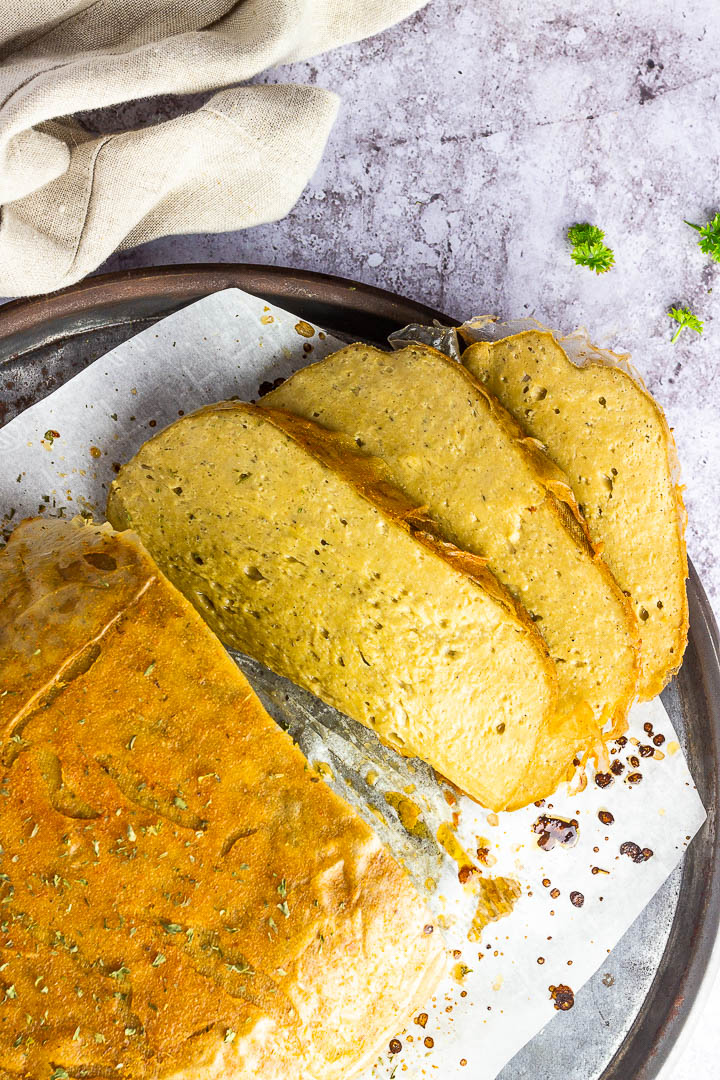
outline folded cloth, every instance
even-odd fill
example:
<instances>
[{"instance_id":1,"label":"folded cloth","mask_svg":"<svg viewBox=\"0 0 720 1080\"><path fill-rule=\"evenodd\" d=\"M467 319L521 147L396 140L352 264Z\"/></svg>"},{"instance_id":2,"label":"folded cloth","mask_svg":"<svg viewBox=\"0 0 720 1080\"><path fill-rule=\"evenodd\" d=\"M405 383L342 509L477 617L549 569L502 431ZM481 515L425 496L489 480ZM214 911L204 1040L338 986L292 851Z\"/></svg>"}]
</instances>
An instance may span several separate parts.
<instances>
[{"instance_id":1,"label":"folded cloth","mask_svg":"<svg viewBox=\"0 0 720 1080\"><path fill-rule=\"evenodd\" d=\"M113 252L168 234L233 230L278 219L291 209L318 163L339 105L337 95L315 87L279 85L236 85L274 65L296 61L382 30L422 6L424 0L89 0L8 0L0 9L0 295L15 296L51 291L80 280ZM230 85L193 112L149 127L97 135L84 128L71 114L155 95L205 92Z\"/></svg>"}]
</instances>

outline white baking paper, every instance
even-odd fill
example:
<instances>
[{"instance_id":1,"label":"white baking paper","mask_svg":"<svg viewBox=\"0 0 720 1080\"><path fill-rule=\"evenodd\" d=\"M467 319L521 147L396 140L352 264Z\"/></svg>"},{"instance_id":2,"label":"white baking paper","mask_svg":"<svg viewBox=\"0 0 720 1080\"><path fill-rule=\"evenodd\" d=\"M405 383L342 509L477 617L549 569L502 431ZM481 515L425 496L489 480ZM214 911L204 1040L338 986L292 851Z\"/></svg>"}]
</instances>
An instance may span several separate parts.
<instances>
[{"instance_id":1,"label":"white baking paper","mask_svg":"<svg viewBox=\"0 0 720 1080\"><path fill-rule=\"evenodd\" d=\"M601 790L590 776L586 789L573 794L566 785L544 806L493 816L446 786L423 763L403 759L380 745L373 734L248 659L236 657L274 716L292 735L329 784L353 803L408 869L444 928L454 971L427 1006L425 1027L413 1022L398 1037L402 1050L383 1054L369 1074L376 1078L473 1076L473 1080L491 1080L509 1059L554 1016L562 1024L548 988L565 984L576 992L598 967L672 871L706 816L666 711L659 700L633 708L628 744L612 750L625 772ZM292 315L239 290L226 290L185 308L119 346L0 430L0 526L7 534L21 518L38 514L72 516L80 512L102 521L107 490L118 466L128 460L146 439L183 414L205 404L233 397L257 399L261 386L339 348L344 343ZM476 907L474 878L461 885L457 866L434 841L442 823L451 823L461 844L486 876L516 879L521 894L510 914L486 926L479 942L468 941L468 929ZM531 827L542 813L579 821L577 846L543 851ZM427 836L409 835L386 797L404 796L420 811ZM627 841L653 852L639 864L618 849ZM614 823L605 826L597 817L600 810L612 812ZM640 757L639 746L654 746L655 757ZM652 743L645 726L665 739L659 747ZM582 907L571 904L570 893L583 893ZM479 847L488 849L484 865L475 856ZM629 783L629 773L641 773L641 782ZM627 761L635 753L639 767Z\"/></svg>"}]
</instances>

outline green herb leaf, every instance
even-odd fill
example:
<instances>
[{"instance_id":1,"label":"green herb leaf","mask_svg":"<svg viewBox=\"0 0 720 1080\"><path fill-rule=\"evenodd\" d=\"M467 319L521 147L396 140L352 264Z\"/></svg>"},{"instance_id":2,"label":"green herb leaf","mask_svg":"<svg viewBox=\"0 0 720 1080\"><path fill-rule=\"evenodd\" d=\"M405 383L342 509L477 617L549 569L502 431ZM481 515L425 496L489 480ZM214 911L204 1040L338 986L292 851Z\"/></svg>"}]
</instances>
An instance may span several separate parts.
<instances>
[{"instance_id":1,"label":"green herb leaf","mask_svg":"<svg viewBox=\"0 0 720 1080\"><path fill-rule=\"evenodd\" d=\"M700 234L700 238L697 242L702 252L709 255L715 261L720 262L720 213L716 213L713 219L702 226L686 221L686 224Z\"/></svg>"},{"instance_id":2,"label":"green herb leaf","mask_svg":"<svg viewBox=\"0 0 720 1080\"><path fill-rule=\"evenodd\" d=\"M183 928L179 924L171 923L164 924L165 932L169 934L177 934L183 932Z\"/></svg>"},{"instance_id":3,"label":"green herb leaf","mask_svg":"<svg viewBox=\"0 0 720 1080\"><path fill-rule=\"evenodd\" d=\"M251 966L246 961L242 961L237 963L227 963L226 966L229 970L239 974L254 975L255 973Z\"/></svg>"},{"instance_id":4,"label":"green herb leaf","mask_svg":"<svg viewBox=\"0 0 720 1080\"><path fill-rule=\"evenodd\" d=\"M109 977L116 979L124 978L130 974L129 969L123 965L114 971L109 972Z\"/></svg>"},{"instance_id":5,"label":"green herb leaf","mask_svg":"<svg viewBox=\"0 0 720 1080\"><path fill-rule=\"evenodd\" d=\"M173 800L173 805L182 810L188 810L187 804L184 799L177 795Z\"/></svg>"},{"instance_id":6,"label":"green herb leaf","mask_svg":"<svg viewBox=\"0 0 720 1080\"><path fill-rule=\"evenodd\" d=\"M6 999L17 999L17 993L14 984L6 988Z\"/></svg>"},{"instance_id":7,"label":"green herb leaf","mask_svg":"<svg viewBox=\"0 0 720 1080\"><path fill-rule=\"evenodd\" d=\"M614 253L604 242L604 232L596 226L585 223L572 225L568 230L567 237L573 248L571 257L576 264L587 267L599 274L607 272L614 264Z\"/></svg>"},{"instance_id":8,"label":"green herb leaf","mask_svg":"<svg viewBox=\"0 0 720 1080\"><path fill-rule=\"evenodd\" d=\"M287 895L287 889L286 880L287 879L283 878L278 886L277 890L282 899L285 899Z\"/></svg>"},{"instance_id":9,"label":"green herb leaf","mask_svg":"<svg viewBox=\"0 0 720 1080\"><path fill-rule=\"evenodd\" d=\"M226 1031L224 1038L224 1042L228 1043L232 1043L236 1037L236 1031L229 1027Z\"/></svg>"},{"instance_id":10,"label":"green herb leaf","mask_svg":"<svg viewBox=\"0 0 720 1080\"><path fill-rule=\"evenodd\" d=\"M703 334L704 325L702 321L694 315L688 307L678 308L672 307L667 314L669 318L678 323L678 328L671 339L671 343L675 343L683 329L688 328L694 330L699 334Z\"/></svg>"},{"instance_id":11,"label":"green herb leaf","mask_svg":"<svg viewBox=\"0 0 720 1080\"><path fill-rule=\"evenodd\" d=\"M160 953L159 952L152 963L152 967L158 967L165 963L166 963L166 958L164 954Z\"/></svg>"},{"instance_id":12,"label":"green herb leaf","mask_svg":"<svg viewBox=\"0 0 720 1080\"><path fill-rule=\"evenodd\" d=\"M151 674L154 669L156 661L152 661L148 666L144 672L144 676L147 677Z\"/></svg>"},{"instance_id":13,"label":"green herb leaf","mask_svg":"<svg viewBox=\"0 0 720 1080\"><path fill-rule=\"evenodd\" d=\"M66 1069L62 1067L58 1067L52 1072L51 1080L69 1080L69 1075Z\"/></svg>"},{"instance_id":14,"label":"green herb leaf","mask_svg":"<svg viewBox=\"0 0 720 1080\"><path fill-rule=\"evenodd\" d=\"M290 918L290 911L286 900L282 902L284 903L276 905L286 918Z\"/></svg>"}]
</instances>

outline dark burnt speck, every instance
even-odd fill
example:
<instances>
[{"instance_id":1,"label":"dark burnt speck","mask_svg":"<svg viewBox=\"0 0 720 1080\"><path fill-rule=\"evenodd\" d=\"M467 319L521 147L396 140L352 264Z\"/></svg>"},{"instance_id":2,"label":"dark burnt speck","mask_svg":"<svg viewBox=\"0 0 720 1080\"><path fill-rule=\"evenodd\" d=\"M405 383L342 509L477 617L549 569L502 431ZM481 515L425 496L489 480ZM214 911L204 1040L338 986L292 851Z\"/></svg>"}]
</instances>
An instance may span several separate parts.
<instances>
[{"instance_id":1,"label":"dark burnt speck","mask_svg":"<svg viewBox=\"0 0 720 1080\"><path fill-rule=\"evenodd\" d=\"M271 382L269 381L264 381L260 384L258 392L259 396L262 397L279 386L285 381L285 377L279 377Z\"/></svg>"},{"instance_id":2,"label":"dark burnt speck","mask_svg":"<svg viewBox=\"0 0 720 1080\"><path fill-rule=\"evenodd\" d=\"M537 845L549 852L558 845L568 848L575 846L579 835L579 824L576 818L568 820L554 816L542 815L535 821L532 827L533 832L538 835Z\"/></svg>"},{"instance_id":3,"label":"dark burnt speck","mask_svg":"<svg viewBox=\"0 0 720 1080\"><path fill-rule=\"evenodd\" d=\"M639 845L633 842L625 842L620 845L620 854L629 856L634 863L642 863L648 861L654 854L652 850L646 847L641 849Z\"/></svg>"},{"instance_id":4,"label":"dark burnt speck","mask_svg":"<svg viewBox=\"0 0 720 1080\"><path fill-rule=\"evenodd\" d=\"M548 988L556 1010L563 1011L567 1011L574 1006L574 992L568 985L561 984L557 986L551 986Z\"/></svg>"}]
</instances>

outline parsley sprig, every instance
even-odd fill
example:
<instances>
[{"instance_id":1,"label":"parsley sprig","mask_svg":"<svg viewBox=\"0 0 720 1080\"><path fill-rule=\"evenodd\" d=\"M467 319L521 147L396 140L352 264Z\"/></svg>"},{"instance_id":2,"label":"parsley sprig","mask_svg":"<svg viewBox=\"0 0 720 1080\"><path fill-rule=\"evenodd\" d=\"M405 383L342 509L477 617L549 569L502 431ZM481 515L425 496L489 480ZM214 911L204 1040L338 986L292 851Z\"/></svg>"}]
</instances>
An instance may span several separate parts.
<instances>
[{"instance_id":1,"label":"parsley sprig","mask_svg":"<svg viewBox=\"0 0 720 1080\"><path fill-rule=\"evenodd\" d=\"M605 243L605 233L596 226L585 223L578 223L571 226L568 230L568 239L572 246L571 258L578 265L587 267L599 274L607 272L614 264L614 252Z\"/></svg>"},{"instance_id":2,"label":"parsley sprig","mask_svg":"<svg viewBox=\"0 0 720 1080\"><path fill-rule=\"evenodd\" d=\"M703 323L688 307L679 308L673 307L667 314L669 318L678 323L678 327L670 342L675 344L681 333L686 327L690 329L695 330L698 334L702 334L704 327Z\"/></svg>"},{"instance_id":3,"label":"parsley sprig","mask_svg":"<svg viewBox=\"0 0 720 1080\"><path fill-rule=\"evenodd\" d=\"M702 252L708 255L715 261L720 262L720 212L715 214L714 218L703 226L684 220L686 224L700 234L700 238L697 242Z\"/></svg>"}]
</instances>

